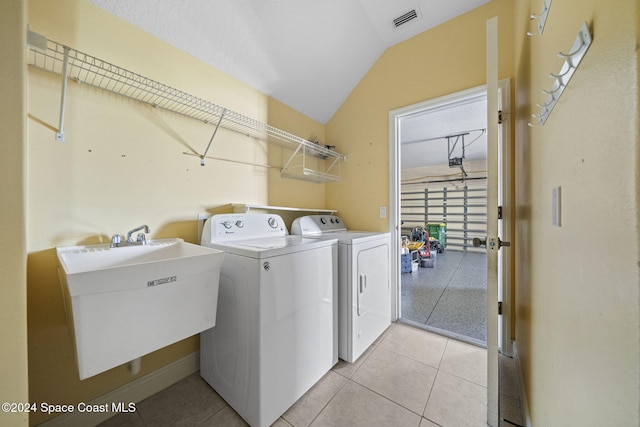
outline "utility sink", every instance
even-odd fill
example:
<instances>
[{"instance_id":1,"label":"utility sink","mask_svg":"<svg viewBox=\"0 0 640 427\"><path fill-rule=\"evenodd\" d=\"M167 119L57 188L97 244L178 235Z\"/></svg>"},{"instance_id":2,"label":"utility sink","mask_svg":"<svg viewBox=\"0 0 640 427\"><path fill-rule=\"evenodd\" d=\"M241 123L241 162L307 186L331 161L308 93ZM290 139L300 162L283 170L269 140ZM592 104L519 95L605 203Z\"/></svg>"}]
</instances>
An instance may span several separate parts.
<instances>
[{"instance_id":1,"label":"utility sink","mask_svg":"<svg viewBox=\"0 0 640 427\"><path fill-rule=\"evenodd\" d=\"M215 326L220 268L224 255L222 251L188 243L180 239L149 240L145 245L112 248L109 244L58 247L57 252L67 320L73 336L80 380L110 369Z\"/></svg>"}]
</instances>

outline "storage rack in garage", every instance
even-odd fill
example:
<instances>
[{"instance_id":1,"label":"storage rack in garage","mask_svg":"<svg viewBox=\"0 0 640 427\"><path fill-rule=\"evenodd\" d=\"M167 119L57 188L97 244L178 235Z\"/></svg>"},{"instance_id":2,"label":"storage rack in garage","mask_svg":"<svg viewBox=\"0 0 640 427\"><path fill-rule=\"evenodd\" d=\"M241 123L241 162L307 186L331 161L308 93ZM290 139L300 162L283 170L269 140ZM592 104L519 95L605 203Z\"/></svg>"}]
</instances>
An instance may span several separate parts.
<instances>
[{"instance_id":1,"label":"storage rack in garage","mask_svg":"<svg viewBox=\"0 0 640 427\"><path fill-rule=\"evenodd\" d=\"M346 160L346 156L318 143L312 142L190 94L171 87L51 40L32 31L28 31L29 57L29 65L49 71L63 76L59 126L55 137L59 141L64 141L64 123L66 90L68 79L92 86L162 109L198 120L216 126L212 136L205 150L201 153L183 153L199 157L204 166L208 152L219 128L223 128L264 141L284 144L294 151L282 169L281 176L317 182L339 181L340 177L340 162Z\"/></svg>"},{"instance_id":2,"label":"storage rack in garage","mask_svg":"<svg viewBox=\"0 0 640 427\"><path fill-rule=\"evenodd\" d=\"M419 190L403 189L401 193L401 207L402 235L409 235L411 230L415 227L423 227L428 223L444 223L446 227L446 248L455 247L465 249L473 247L472 242L474 237L484 238L486 234L487 218L487 198L486 185L460 187L426 188Z\"/></svg>"}]
</instances>

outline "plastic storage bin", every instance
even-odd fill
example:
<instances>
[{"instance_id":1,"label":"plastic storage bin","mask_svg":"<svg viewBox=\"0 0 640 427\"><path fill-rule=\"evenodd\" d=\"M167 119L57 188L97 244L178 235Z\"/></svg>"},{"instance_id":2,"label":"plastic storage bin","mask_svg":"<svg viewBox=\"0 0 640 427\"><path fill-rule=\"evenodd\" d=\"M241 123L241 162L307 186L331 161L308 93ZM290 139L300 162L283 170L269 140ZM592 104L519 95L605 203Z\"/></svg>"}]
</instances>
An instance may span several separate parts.
<instances>
[{"instance_id":1,"label":"plastic storage bin","mask_svg":"<svg viewBox=\"0 0 640 427\"><path fill-rule=\"evenodd\" d=\"M412 251L406 254L401 254L401 273L411 273L415 269L414 266L417 267L418 259L418 251Z\"/></svg>"},{"instance_id":2,"label":"plastic storage bin","mask_svg":"<svg viewBox=\"0 0 640 427\"><path fill-rule=\"evenodd\" d=\"M442 223L428 223L427 225L429 236L439 240L442 244L446 245L446 224Z\"/></svg>"},{"instance_id":3,"label":"plastic storage bin","mask_svg":"<svg viewBox=\"0 0 640 427\"><path fill-rule=\"evenodd\" d=\"M442 246L443 250L446 245L446 224L442 223L428 223L427 226L428 232L430 237L438 241Z\"/></svg>"}]
</instances>

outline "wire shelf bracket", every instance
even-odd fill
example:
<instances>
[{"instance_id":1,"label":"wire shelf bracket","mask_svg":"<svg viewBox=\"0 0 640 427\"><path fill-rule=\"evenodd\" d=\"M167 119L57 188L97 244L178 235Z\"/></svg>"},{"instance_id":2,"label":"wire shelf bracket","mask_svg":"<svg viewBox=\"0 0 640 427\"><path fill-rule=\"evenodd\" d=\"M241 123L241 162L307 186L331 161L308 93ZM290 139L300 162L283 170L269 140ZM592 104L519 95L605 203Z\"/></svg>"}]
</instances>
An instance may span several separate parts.
<instances>
[{"instance_id":1,"label":"wire shelf bracket","mask_svg":"<svg viewBox=\"0 0 640 427\"><path fill-rule=\"evenodd\" d=\"M64 120L66 100L67 82L67 74L69 58L69 48L64 47L64 56L62 72L63 80L61 97L60 108L59 123L58 130L56 133L56 139L59 143L64 141Z\"/></svg>"},{"instance_id":2,"label":"wire shelf bracket","mask_svg":"<svg viewBox=\"0 0 640 427\"><path fill-rule=\"evenodd\" d=\"M228 110L224 109L220 116L210 140L205 150L201 156L201 166L205 166L205 159L213 141L216 135L222 121L227 111Z\"/></svg>"},{"instance_id":3,"label":"wire shelf bracket","mask_svg":"<svg viewBox=\"0 0 640 427\"><path fill-rule=\"evenodd\" d=\"M542 90L546 97L544 104L535 104L539 110L539 114L532 114L534 122L529 124L529 126L540 126L544 125L584 57L592 42L592 38L586 22L584 22L574 42L569 54L558 53L559 57L564 58L564 62L558 74L550 73L550 77L555 80L550 90Z\"/></svg>"},{"instance_id":4,"label":"wire shelf bracket","mask_svg":"<svg viewBox=\"0 0 640 427\"><path fill-rule=\"evenodd\" d=\"M346 156L337 152L330 148L307 140L254 119L128 70L121 67L48 39L44 36L27 29L28 61L30 66L48 71L63 76L59 126L55 140L64 141L64 123L67 83L69 79L101 89L134 100L215 126L213 134L203 154L185 153L199 157L204 167L206 158L215 159L207 154L220 127L260 140L272 143L278 143L293 150L293 154L281 172L281 176L320 182L340 181L339 169L334 167L342 161L346 161ZM329 166L316 171L295 170L290 164L300 153L329 162Z\"/></svg>"}]
</instances>

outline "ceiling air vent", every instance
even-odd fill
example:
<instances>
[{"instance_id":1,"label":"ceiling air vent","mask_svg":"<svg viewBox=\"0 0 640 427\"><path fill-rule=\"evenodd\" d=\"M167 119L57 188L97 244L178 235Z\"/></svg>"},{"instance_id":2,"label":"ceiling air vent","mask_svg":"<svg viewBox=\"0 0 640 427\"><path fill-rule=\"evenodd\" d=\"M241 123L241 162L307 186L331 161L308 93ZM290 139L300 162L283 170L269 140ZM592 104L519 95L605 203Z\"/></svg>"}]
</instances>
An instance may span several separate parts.
<instances>
[{"instance_id":1,"label":"ceiling air vent","mask_svg":"<svg viewBox=\"0 0 640 427\"><path fill-rule=\"evenodd\" d=\"M396 29L401 26L419 17L418 13L415 8L394 19L393 19L392 23L395 30Z\"/></svg>"}]
</instances>

